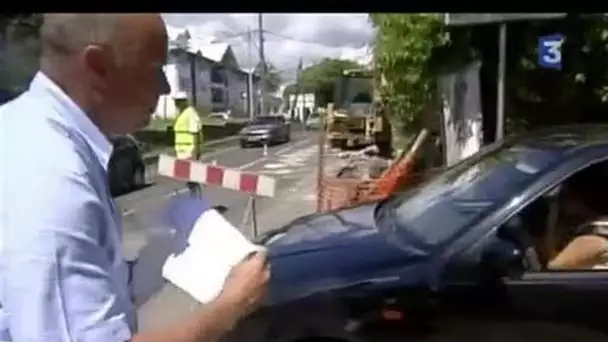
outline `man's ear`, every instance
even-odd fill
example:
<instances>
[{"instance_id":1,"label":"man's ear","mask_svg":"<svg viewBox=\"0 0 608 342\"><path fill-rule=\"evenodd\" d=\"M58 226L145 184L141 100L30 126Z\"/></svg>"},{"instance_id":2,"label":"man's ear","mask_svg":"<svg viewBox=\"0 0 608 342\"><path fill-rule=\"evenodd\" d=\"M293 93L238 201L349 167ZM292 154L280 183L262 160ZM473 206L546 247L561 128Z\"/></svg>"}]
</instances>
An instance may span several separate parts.
<instances>
[{"instance_id":1,"label":"man's ear","mask_svg":"<svg viewBox=\"0 0 608 342\"><path fill-rule=\"evenodd\" d=\"M85 48L82 53L84 65L87 71L87 74L97 81L102 80L108 77L109 72L112 67L111 59L112 57L110 53L101 47L96 45L90 45Z\"/></svg>"}]
</instances>

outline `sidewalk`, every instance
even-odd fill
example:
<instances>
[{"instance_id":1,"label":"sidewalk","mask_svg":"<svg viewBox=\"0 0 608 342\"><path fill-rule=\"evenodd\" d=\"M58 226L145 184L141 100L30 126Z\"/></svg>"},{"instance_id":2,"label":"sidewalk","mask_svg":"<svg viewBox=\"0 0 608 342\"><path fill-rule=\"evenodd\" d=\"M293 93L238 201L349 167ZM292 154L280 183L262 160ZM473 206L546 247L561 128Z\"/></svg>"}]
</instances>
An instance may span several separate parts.
<instances>
[{"instance_id":1,"label":"sidewalk","mask_svg":"<svg viewBox=\"0 0 608 342\"><path fill-rule=\"evenodd\" d=\"M290 188L281 194L280 198L274 199L272 201L264 202L257 215L258 225L260 234L280 228L295 219L302 216L314 213L316 209L316 173L308 173L299 181Z\"/></svg>"},{"instance_id":2,"label":"sidewalk","mask_svg":"<svg viewBox=\"0 0 608 342\"><path fill-rule=\"evenodd\" d=\"M280 197L261 203L257 216L259 231L260 234L279 228L302 216L311 214L316 212L317 202L317 171L315 165L310 171L303 174L300 180L281 193ZM327 154L325 161L325 169L327 173L333 171L340 162L333 154Z\"/></svg>"}]
</instances>

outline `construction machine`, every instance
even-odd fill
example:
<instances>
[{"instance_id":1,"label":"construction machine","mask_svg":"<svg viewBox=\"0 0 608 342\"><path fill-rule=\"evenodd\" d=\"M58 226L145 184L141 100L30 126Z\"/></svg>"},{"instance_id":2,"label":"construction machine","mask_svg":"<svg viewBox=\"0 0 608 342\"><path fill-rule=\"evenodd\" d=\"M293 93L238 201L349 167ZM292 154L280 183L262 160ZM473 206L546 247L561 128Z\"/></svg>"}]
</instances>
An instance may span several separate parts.
<instances>
[{"instance_id":1,"label":"construction machine","mask_svg":"<svg viewBox=\"0 0 608 342\"><path fill-rule=\"evenodd\" d=\"M381 155L388 157L392 155L391 146L391 130L390 123L382 109L376 84L378 83L374 71L362 69L351 69L344 71L335 84L333 110L327 112L327 137L331 146L341 148L365 146L373 144L377 146Z\"/></svg>"}]
</instances>

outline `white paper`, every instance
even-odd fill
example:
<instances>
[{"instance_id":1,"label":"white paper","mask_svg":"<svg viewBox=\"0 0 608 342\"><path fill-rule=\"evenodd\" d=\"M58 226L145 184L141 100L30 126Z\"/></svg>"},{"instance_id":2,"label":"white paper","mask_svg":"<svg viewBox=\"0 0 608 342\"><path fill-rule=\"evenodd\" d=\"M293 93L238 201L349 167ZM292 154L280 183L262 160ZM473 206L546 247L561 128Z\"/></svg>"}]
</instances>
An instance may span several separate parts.
<instances>
[{"instance_id":1,"label":"white paper","mask_svg":"<svg viewBox=\"0 0 608 342\"><path fill-rule=\"evenodd\" d=\"M181 251L171 254L167 259L162 270L163 277L192 296L201 303L208 303L217 297L221 291L231 268L243 260L251 253L263 248L253 244L235 227L231 224L220 214L215 210L211 209L203 212L196 220L187 237L187 243L182 244Z\"/></svg>"}]
</instances>

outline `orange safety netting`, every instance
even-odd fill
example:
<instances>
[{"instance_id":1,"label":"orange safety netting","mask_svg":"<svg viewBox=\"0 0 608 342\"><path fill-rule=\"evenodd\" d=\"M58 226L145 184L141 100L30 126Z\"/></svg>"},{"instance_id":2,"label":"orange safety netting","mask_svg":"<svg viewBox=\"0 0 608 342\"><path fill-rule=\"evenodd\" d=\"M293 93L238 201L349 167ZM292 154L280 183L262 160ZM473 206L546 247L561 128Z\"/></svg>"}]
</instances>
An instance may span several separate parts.
<instances>
[{"instance_id":1,"label":"orange safety netting","mask_svg":"<svg viewBox=\"0 0 608 342\"><path fill-rule=\"evenodd\" d=\"M383 199L398 191L402 190L407 186L416 182L419 175L413 174L416 158L416 153L420 146L426 138L428 133L424 129L417 138L410 149L410 152L390 166L378 179L367 180L336 178L328 178L323 180L318 194L319 198L318 207L318 211L322 212L342 208L364 202Z\"/></svg>"},{"instance_id":2,"label":"orange safety netting","mask_svg":"<svg viewBox=\"0 0 608 342\"><path fill-rule=\"evenodd\" d=\"M414 158L409 156L408 156L395 163L385 171L381 177L374 181L368 186L368 190L364 192L360 195L361 200L370 200L380 198L384 198L389 196L403 186L403 184L412 173L414 166Z\"/></svg>"},{"instance_id":3,"label":"orange safety netting","mask_svg":"<svg viewBox=\"0 0 608 342\"><path fill-rule=\"evenodd\" d=\"M346 207L360 203L386 198L396 191L401 189L410 180L414 164L412 158L404 158L400 161L392 165L380 178L372 180L368 180L336 178L327 178L323 180L322 187L319 195L321 200L319 211L324 212Z\"/></svg>"},{"instance_id":4,"label":"orange safety netting","mask_svg":"<svg viewBox=\"0 0 608 342\"><path fill-rule=\"evenodd\" d=\"M345 207L353 204L353 201L357 196L358 189L361 181L358 179L348 179L329 177L323 180L319 195L320 201L318 211L323 212L329 211Z\"/></svg>"}]
</instances>

